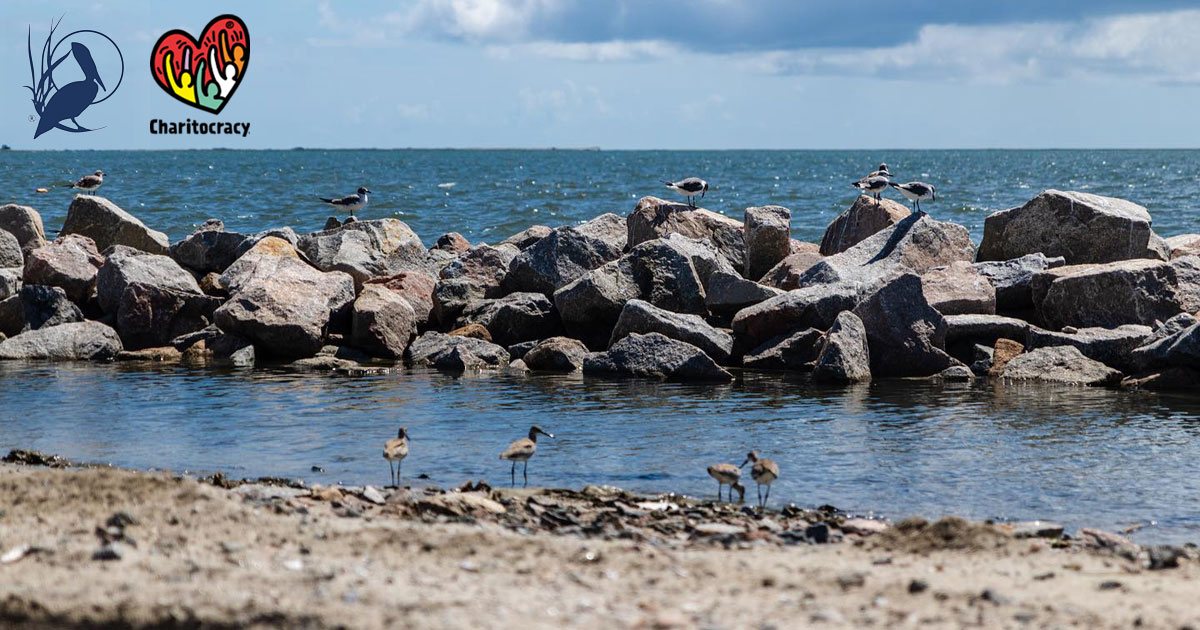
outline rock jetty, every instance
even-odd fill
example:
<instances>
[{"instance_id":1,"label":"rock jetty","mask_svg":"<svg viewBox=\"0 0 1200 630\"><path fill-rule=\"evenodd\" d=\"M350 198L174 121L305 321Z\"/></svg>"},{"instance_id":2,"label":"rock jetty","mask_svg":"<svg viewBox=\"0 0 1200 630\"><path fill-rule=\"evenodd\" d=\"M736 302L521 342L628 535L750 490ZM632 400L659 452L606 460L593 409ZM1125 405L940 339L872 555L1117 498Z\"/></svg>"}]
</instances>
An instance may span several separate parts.
<instances>
[{"instance_id":1,"label":"rock jetty","mask_svg":"<svg viewBox=\"0 0 1200 630\"><path fill-rule=\"evenodd\" d=\"M86 360L139 359L224 363L243 367L274 362L310 369L375 370L404 365L450 370L580 371L586 375L728 382L745 370L812 371L814 380L839 386L893 376L1168 389L1195 387L1200 378L1200 235L1158 236L1146 208L1126 200L1049 189L1020 207L993 213L985 222L982 243L973 243L966 227L860 198L830 223L819 244L791 239L791 210L780 206L748 207L739 219L646 196L624 217L612 212L569 227L533 226L496 243L472 243L452 231L428 246L403 222L393 218L328 223L325 230L300 235L287 226L254 234L231 233L215 218L176 244L100 196L75 197L58 237L48 242L38 211L14 204L0 207L0 359Z\"/></svg>"}]
</instances>

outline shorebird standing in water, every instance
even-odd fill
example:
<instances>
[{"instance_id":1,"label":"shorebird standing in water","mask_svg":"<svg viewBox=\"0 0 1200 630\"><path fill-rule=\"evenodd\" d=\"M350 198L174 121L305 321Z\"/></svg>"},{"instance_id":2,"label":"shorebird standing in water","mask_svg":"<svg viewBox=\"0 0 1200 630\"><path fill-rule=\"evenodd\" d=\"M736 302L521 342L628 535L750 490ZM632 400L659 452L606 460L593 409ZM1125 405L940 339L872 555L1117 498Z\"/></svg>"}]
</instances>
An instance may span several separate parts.
<instances>
[{"instance_id":1,"label":"shorebird standing in water","mask_svg":"<svg viewBox=\"0 0 1200 630\"><path fill-rule=\"evenodd\" d=\"M702 199L710 186L706 181L696 177L691 177L675 182L663 181L663 183L669 188L688 198L689 206L695 207L695 203L694 198L698 193Z\"/></svg>"},{"instance_id":2,"label":"shorebird standing in water","mask_svg":"<svg viewBox=\"0 0 1200 630\"><path fill-rule=\"evenodd\" d=\"M104 172L101 170L97 170L92 174L81 177L71 188L80 190L88 194L93 194L103 183Z\"/></svg>"},{"instance_id":3,"label":"shorebird standing in water","mask_svg":"<svg viewBox=\"0 0 1200 630\"><path fill-rule=\"evenodd\" d=\"M732 493L734 489L737 489L741 498L744 498L744 487L740 484L741 468L729 463L722 463L713 465L708 467L707 471L710 476L718 481L718 502L721 498L721 489L723 485L730 485L729 500L732 503Z\"/></svg>"},{"instance_id":4,"label":"shorebird standing in water","mask_svg":"<svg viewBox=\"0 0 1200 630\"><path fill-rule=\"evenodd\" d=\"M748 463L753 462L753 466L751 472L751 476L755 481L758 487L759 501L759 506L761 510L769 499L770 484L779 477L779 467L773 460L765 458L759 458L756 451L750 451L741 466L742 468ZM766 497L763 496L762 489L763 485L767 486L767 490Z\"/></svg>"},{"instance_id":5,"label":"shorebird standing in water","mask_svg":"<svg viewBox=\"0 0 1200 630\"><path fill-rule=\"evenodd\" d=\"M555 437L534 424L529 430L528 436L512 442L500 455L500 459L513 461L510 473L511 483L515 487L515 464L519 461L524 462L523 474L524 486L528 484L527 472L528 460L536 453L538 433L551 438Z\"/></svg>"},{"instance_id":6,"label":"shorebird standing in water","mask_svg":"<svg viewBox=\"0 0 1200 630\"><path fill-rule=\"evenodd\" d=\"M409 453L409 440L406 427L400 427L396 438L388 440L384 445L383 456L389 463L389 467L392 474L392 487L398 487L402 476L402 461L406 458ZM398 462L398 470L393 469L392 462Z\"/></svg>"},{"instance_id":7,"label":"shorebird standing in water","mask_svg":"<svg viewBox=\"0 0 1200 630\"><path fill-rule=\"evenodd\" d=\"M927 214L920 207L920 201L927 199L936 200L936 194L935 187L921 182L916 181L903 184L897 184L893 182L889 182L890 186L899 190L903 196L914 204L914 208L919 215Z\"/></svg>"},{"instance_id":8,"label":"shorebird standing in water","mask_svg":"<svg viewBox=\"0 0 1200 630\"><path fill-rule=\"evenodd\" d=\"M360 210L368 204L368 196L371 191L364 186L360 186L355 194L350 195L338 198L329 198L317 197L322 201L335 207L343 208L349 211L351 216L354 216L355 211Z\"/></svg>"}]
</instances>

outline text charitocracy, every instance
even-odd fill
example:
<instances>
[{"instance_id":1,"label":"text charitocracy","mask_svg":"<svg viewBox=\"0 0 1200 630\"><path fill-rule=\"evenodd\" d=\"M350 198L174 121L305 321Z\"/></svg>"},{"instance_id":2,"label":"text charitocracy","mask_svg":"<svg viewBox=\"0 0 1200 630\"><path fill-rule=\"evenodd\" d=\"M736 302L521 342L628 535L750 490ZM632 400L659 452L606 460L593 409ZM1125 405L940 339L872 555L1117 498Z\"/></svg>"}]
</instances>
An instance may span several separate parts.
<instances>
[{"instance_id":1,"label":"text charitocracy","mask_svg":"<svg viewBox=\"0 0 1200 630\"><path fill-rule=\"evenodd\" d=\"M249 132L250 122L231 123L227 122L205 122L189 119L185 121L164 121L160 119L150 119L150 134L189 135L239 135L245 138Z\"/></svg>"}]
</instances>

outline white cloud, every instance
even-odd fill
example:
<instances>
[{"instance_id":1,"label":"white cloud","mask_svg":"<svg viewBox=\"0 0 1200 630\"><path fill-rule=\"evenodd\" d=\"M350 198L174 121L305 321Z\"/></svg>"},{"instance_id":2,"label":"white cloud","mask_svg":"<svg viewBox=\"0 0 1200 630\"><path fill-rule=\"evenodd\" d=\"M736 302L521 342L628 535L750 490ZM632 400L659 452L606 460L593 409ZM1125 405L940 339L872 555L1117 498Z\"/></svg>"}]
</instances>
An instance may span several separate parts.
<instances>
[{"instance_id":1,"label":"white cloud","mask_svg":"<svg viewBox=\"0 0 1200 630\"><path fill-rule=\"evenodd\" d=\"M496 58L504 59L516 56L530 56L553 59L586 62L643 61L674 57L681 50L673 44L659 40L616 40L596 43L569 43L549 41L541 41L509 45L494 45L487 48L488 54Z\"/></svg>"},{"instance_id":2,"label":"white cloud","mask_svg":"<svg viewBox=\"0 0 1200 630\"><path fill-rule=\"evenodd\" d=\"M542 15L552 13L561 6L558 0L418 0L415 4L403 10L391 13L384 20L408 33L437 33L474 42L487 41L519 41L526 35L533 20Z\"/></svg>"},{"instance_id":3,"label":"white cloud","mask_svg":"<svg viewBox=\"0 0 1200 630\"><path fill-rule=\"evenodd\" d=\"M568 122L580 117L601 117L609 115L609 108L597 87L591 85L581 86L570 80L565 80L559 85L538 88L522 87L518 94L522 114L528 119L549 119L555 122Z\"/></svg>"},{"instance_id":4,"label":"white cloud","mask_svg":"<svg viewBox=\"0 0 1200 630\"><path fill-rule=\"evenodd\" d=\"M1156 82L1199 83L1200 71L1194 61L1200 56L1200 9L1169 12L1125 15L1074 22L1048 22L984 26L926 25L921 28L915 41L889 47L869 48L777 51L743 56L743 60L750 68L767 73L854 76L906 79L944 79L988 83L1006 83L1047 80L1066 77L1132 76Z\"/></svg>"}]
</instances>

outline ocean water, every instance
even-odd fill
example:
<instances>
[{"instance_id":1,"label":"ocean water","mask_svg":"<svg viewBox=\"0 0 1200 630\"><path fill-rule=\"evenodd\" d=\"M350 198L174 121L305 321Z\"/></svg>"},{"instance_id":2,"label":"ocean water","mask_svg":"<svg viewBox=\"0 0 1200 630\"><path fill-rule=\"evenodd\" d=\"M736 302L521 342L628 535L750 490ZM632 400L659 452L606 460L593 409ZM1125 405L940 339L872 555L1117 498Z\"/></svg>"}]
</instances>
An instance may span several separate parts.
<instances>
[{"instance_id":1,"label":"ocean water","mask_svg":"<svg viewBox=\"0 0 1200 630\"><path fill-rule=\"evenodd\" d=\"M744 373L731 385L691 385L572 376L448 375L419 369L359 377L291 372L275 368L227 370L157 366L0 363L0 449L29 448L128 467L299 477L312 482L387 483L388 472L379 450L401 423L409 427L413 450L404 467L406 481L452 486L471 478L506 484L510 467L496 455L536 421L558 437L542 441L529 470L533 484L579 487L603 482L637 490L712 495L716 490L704 467L722 460L740 464L749 448L778 460L783 471L771 494L772 504L833 505L858 513L1012 519L1049 518L1073 527L1135 528L1139 541L1200 541L1200 397L1030 385L989 386L892 380L851 388L819 387L800 376ZM364 217L395 216L407 221L428 242L444 231L457 230L473 241L496 241L531 224L568 225L608 211L626 214L642 194L658 193L657 179L698 174L715 184L703 205L736 217L746 205L776 203L792 208L795 237L815 241L831 218L854 199L847 182L886 159L894 172L938 185L939 199L927 208L934 216L962 223L977 237L988 212L1019 204L1049 186L1127 197L1148 207L1161 235L1200 231L1195 214L1199 151L669 152L509 151L199 151L195 152L0 152L0 200L34 205L51 230L61 225L71 192L32 193L100 167L109 175L102 193L176 240L210 216L224 219L228 228L250 232L286 224L302 231L320 228L328 212L311 198L369 186L375 193Z\"/></svg>"}]
</instances>

